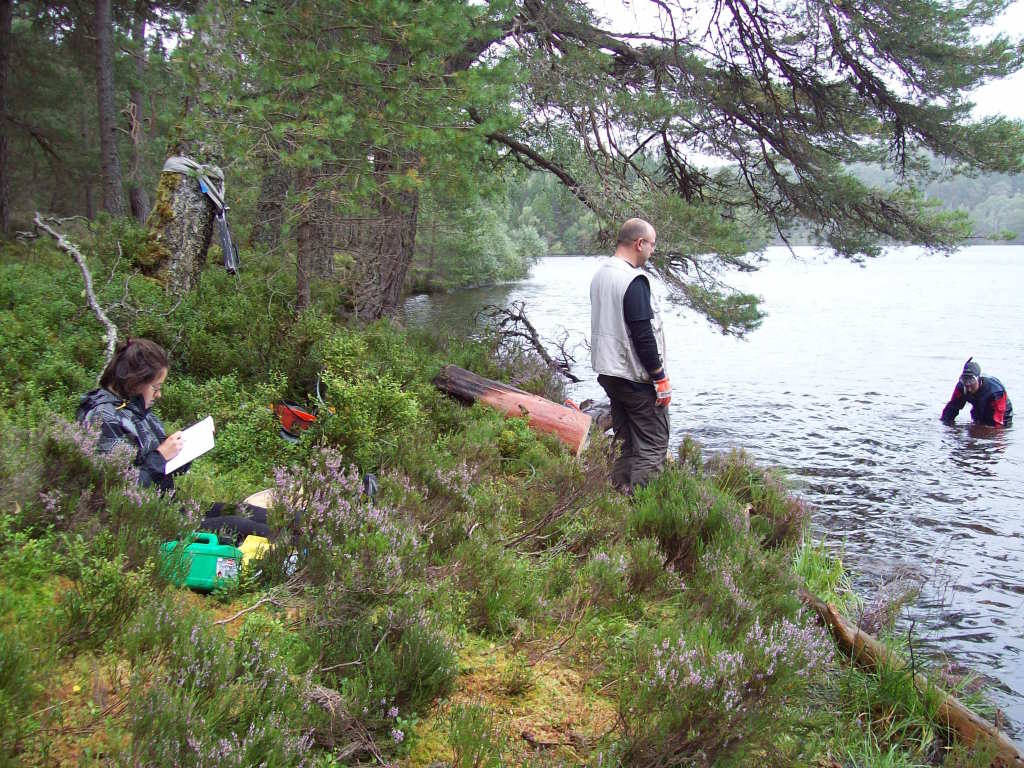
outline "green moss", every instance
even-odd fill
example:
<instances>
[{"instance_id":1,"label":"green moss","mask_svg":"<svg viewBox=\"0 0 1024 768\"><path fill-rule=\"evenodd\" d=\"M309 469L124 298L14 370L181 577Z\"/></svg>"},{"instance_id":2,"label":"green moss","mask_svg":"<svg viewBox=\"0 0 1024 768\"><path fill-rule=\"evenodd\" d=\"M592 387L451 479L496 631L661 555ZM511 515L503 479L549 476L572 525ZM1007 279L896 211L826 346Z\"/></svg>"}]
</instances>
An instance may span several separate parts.
<instances>
[{"instance_id":1,"label":"green moss","mask_svg":"<svg viewBox=\"0 0 1024 768\"><path fill-rule=\"evenodd\" d=\"M173 216L173 202L174 196L181 183L182 178L179 174L163 173L160 178L153 207L147 222L148 234L144 245L135 254L135 264L145 275L158 276L163 266L171 256L171 252L159 236Z\"/></svg>"}]
</instances>

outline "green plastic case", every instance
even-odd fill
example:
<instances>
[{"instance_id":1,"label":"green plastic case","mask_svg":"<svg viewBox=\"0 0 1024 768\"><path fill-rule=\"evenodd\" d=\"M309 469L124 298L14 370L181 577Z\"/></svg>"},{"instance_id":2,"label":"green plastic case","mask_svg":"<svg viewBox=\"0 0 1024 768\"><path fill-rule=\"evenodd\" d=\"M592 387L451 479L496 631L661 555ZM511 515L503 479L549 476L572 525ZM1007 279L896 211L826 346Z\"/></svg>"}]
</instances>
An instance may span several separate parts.
<instances>
[{"instance_id":1,"label":"green plastic case","mask_svg":"<svg viewBox=\"0 0 1024 768\"><path fill-rule=\"evenodd\" d=\"M173 583L179 586L186 586L197 591L208 592L218 587L237 580L243 557L242 551L230 544L220 544L216 533L200 532L193 535L191 542L185 545L183 555L178 548L181 542L175 541L167 542L161 545L162 568L165 576Z\"/></svg>"}]
</instances>

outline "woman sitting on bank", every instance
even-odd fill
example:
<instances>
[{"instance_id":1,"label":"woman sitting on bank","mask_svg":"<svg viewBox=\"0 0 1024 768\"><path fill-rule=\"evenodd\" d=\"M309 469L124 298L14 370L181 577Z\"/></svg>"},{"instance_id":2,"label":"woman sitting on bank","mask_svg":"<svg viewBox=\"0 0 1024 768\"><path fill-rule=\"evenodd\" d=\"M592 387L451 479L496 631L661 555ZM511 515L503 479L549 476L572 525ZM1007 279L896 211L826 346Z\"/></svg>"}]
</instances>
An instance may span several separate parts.
<instances>
[{"instance_id":1,"label":"woman sitting on bank","mask_svg":"<svg viewBox=\"0 0 1024 768\"><path fill-rule=\"evenodd\" d=\"M169 368L169 356L161 346L147 339L129 338L118 346L113 357L100 378L100 387L89 392L83 396L75 417L81 423L101 426L97 450L101 453L110 452L117 444L126 443L137 449L134 465L139 469L138 483L142 486L156 485L162 494L174 490L174 476L189 471L189 463L170 474L166 474L166 464L181 451L183 444L181 431L168 436L162 422L151 409L160 397ZM222 515L221 511L232 511L229 505L215 504L200 525L200 529L223 534L237 543L250 534L269 537L271 531L267 525L266 509L246 504L239 505L245 515Z\"/></svg>"}]
</instances>

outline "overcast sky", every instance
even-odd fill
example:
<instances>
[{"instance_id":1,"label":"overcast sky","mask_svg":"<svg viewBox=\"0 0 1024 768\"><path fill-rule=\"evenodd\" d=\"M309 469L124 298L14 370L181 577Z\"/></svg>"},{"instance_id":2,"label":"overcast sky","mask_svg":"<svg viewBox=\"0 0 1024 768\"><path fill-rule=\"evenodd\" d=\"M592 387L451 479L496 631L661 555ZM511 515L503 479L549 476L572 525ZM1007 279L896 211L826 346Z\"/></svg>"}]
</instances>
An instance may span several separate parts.
<instances>
[{"instance_id":1,"label":"overcast sky","mask_svg":"<svg viewBox=\"0 0 1024 768\"><path fill-rule=\"evenodd\" d=\"M1024 119L1024 70L1010 78L987 84L975 93L976 116L1001 115ZM650 0L588 0L589 4L601 15L611 20L619 30L632 32L651 31L657 28L656 6ZM1007 34L1013 39L1024 35L1024 0L1017 0L1003 16L996 29Z\"/></svg>"},{"instance_id":2,"label":"overcast sky","mask_svg":"<svg viewBox=\"0 0 1024 768\"><path fill-rule=\"evenodd\" d=\"M1004 115L1024 120L1024 72L1019 71L1012 77L983 86L976 94L977 115ZM1024 0L1018 0L1004 15L998 29L1013 38L1020 38L1024 32Z\"/></svg>"}]
</instances>

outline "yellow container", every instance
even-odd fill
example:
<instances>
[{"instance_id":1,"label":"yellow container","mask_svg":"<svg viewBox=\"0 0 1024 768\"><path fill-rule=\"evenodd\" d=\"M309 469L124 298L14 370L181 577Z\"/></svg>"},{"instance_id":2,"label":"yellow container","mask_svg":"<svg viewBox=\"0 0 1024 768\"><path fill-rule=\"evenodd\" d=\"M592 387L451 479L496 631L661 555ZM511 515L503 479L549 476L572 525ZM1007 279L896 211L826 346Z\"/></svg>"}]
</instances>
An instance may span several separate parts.
<instances>
[{"instance_id":1,"label":"yellow container","mask_svg":"<svg viewBox=\"0 0 1024 768\"><path fill-rule=\"evenodd\" d=\"M238 548L242 553L242 563L243 567L247 567L252 560L259 559L271 547L268 538L255 535L248 535Z\"/></svg>"}]
</instances>

